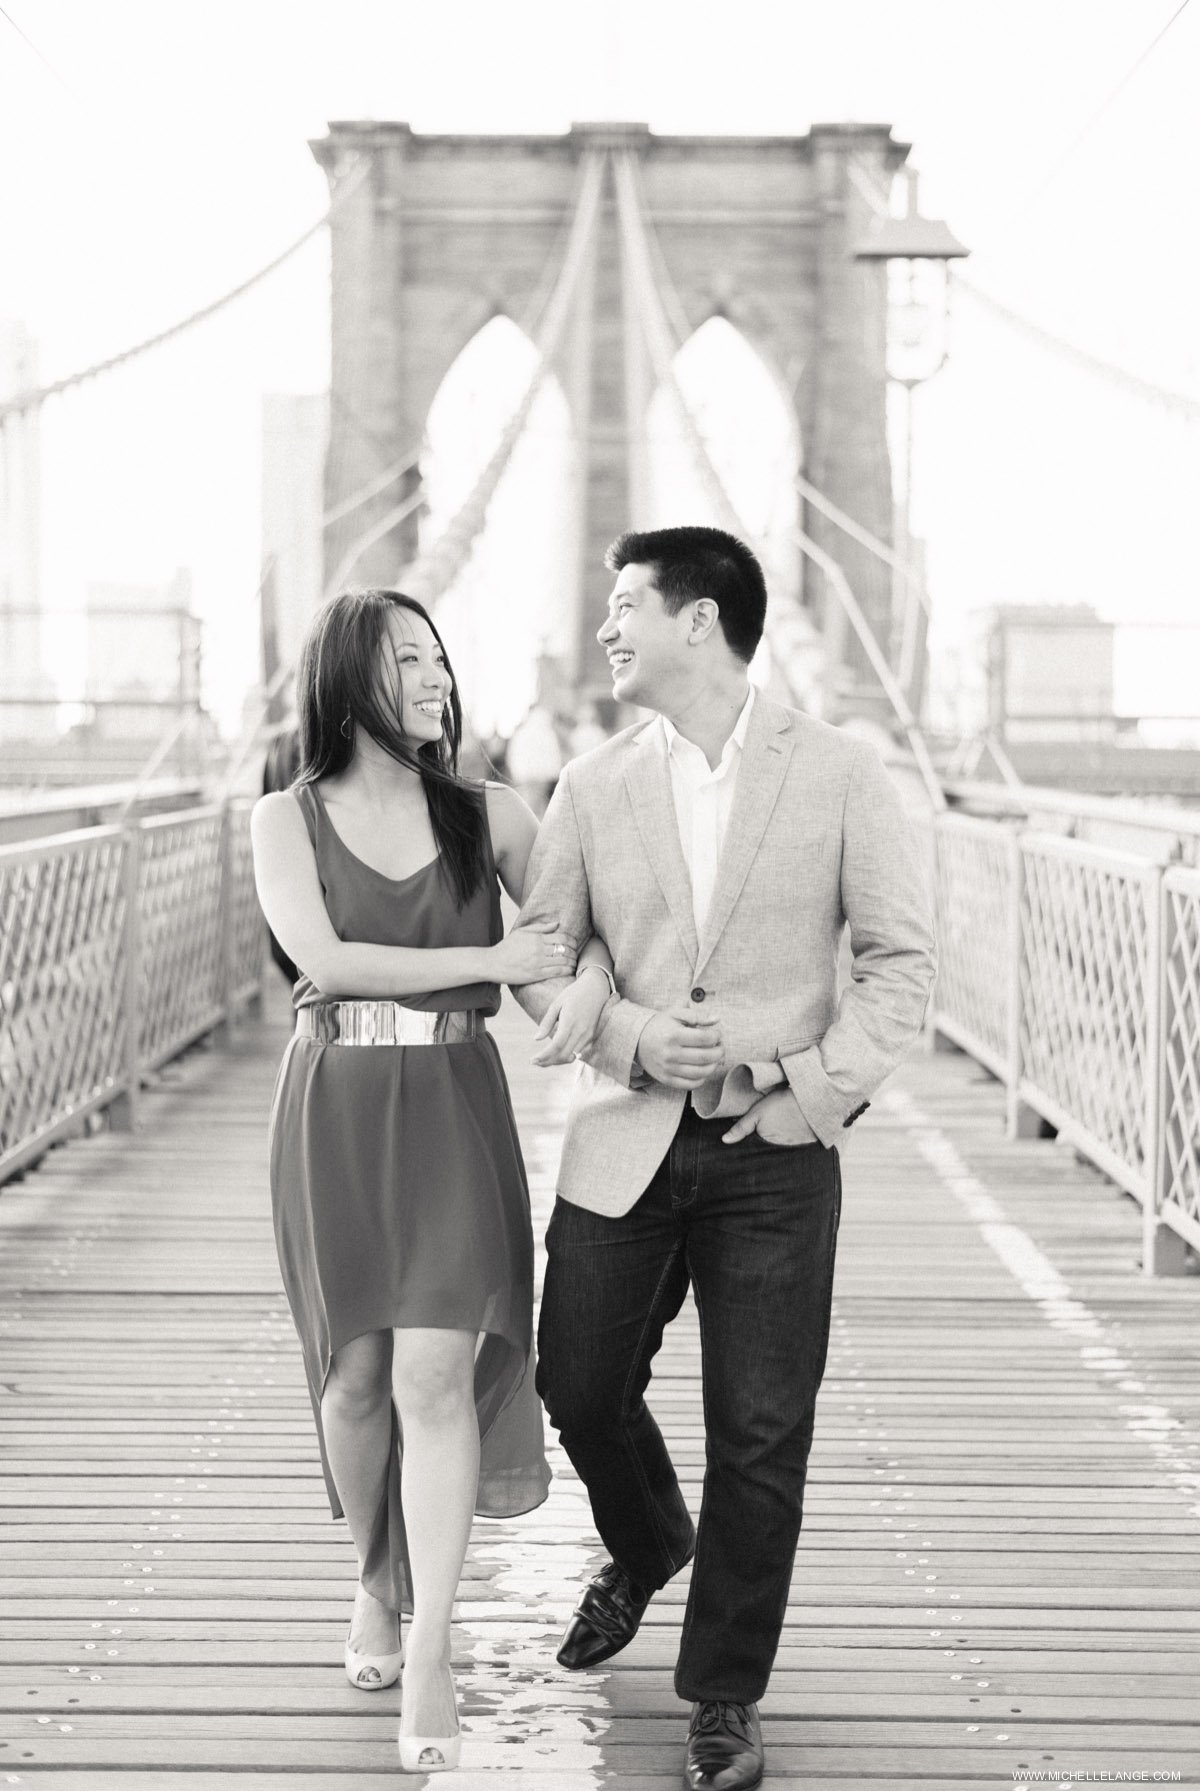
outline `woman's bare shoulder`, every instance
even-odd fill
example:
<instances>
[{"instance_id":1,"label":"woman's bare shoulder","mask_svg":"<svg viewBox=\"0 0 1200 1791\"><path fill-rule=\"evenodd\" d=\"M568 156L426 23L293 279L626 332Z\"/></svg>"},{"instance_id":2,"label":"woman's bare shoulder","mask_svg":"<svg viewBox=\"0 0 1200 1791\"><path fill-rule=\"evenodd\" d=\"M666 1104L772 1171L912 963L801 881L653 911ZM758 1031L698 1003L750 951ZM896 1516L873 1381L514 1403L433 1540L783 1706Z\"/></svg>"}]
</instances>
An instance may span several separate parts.
<instances>
[{"instance_id":1,"label":"woman's bare shoulder","mask_svg":"<svg viewBox=\"0 0 1200 1791\"><path fill-rule=\"evenodd\" d=\"M498 856L515 843L526 840L531 832L536 832L537 825L536 818L523 799L513 787L498 782L488 781L484 785L488 819L494 848Z\"/></svg>"},{"instance_id":2,"label":"woman's bare shoulder","mask_svg":"<svg viewBox=\"0 0 1200 1791\"><path fill-rule=\"evenodd\" d=\"M307 840L307 832L297 796L294 790L288 790L266 793L257 799L250 814L252 838L268 841L288 842L301 835Z\"/></svg>"}]
</instances>

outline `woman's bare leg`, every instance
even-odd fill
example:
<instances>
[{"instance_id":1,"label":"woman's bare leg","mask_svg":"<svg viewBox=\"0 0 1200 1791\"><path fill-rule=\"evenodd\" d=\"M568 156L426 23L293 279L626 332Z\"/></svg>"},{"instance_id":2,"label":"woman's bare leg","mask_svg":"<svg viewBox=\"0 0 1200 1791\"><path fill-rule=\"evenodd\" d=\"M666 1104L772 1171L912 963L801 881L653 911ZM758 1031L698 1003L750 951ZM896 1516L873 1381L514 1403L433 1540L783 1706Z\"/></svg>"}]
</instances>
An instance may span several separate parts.
<instances>
[{"instance_id":1,"label":"woman's bare leg","mask_svg":"<svg viewBox=\"0 0 1200 1791\"><path fill-rule=\"evenodd\" d=\"M386 1485L392 1436L391 1383L392 1332L380 1330L352 1339L334 1353L320 1406L327 1456L358 1557L360 1576L365 1564L372 1529ZM361 1653L377 1655L395 1652L398 1646L398 1615L367 1592L359 1582L349 1640L352 1648Z\"/></svg>"},{"instance_id":2,"label":"woman's bare leg","mask_svg":"<svg viewBox=\"0 0 1200 1791\"><path fill-rule=\"evenodd\" d=\"M461 1576L477 1496L480 1442L474 1395L475 1332L400 1328L394 1332L393 1387L403 1433L402 1496L412 1580L414 1612L406 1643L401 1734L451 1736L456 1728L449 1674L451 1613Z\"/></svg>"}]
</instances>

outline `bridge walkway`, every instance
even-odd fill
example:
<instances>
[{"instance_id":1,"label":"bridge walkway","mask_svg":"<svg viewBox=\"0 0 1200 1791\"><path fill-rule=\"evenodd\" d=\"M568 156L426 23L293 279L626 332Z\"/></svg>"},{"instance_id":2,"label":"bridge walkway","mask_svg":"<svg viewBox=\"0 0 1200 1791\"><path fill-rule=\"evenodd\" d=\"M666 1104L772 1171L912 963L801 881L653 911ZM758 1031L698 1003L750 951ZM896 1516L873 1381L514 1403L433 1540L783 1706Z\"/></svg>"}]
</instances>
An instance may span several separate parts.
<instances>
[{"instance_id":1,"label":"bridge walkway","mask_svg":"<svg viewBox=\"0 0 1200 1791\"><path fill-rule=\"evenodd\" d=\"M1139 1208L1059 1143L1003 1141L1001 1091L965 1056L914 1055L848 1140L834 1327L788 1623L765 1713L772 1787L1008 1785L1067 1771L1200 1774L1197 1643L1200 1626L1200 1279L1141 1280ZM356 1695L339 1667L354 1559L344 1528L329 1521L298 1352L275 1266L265 1182L264 1119L288 1017L277 989L264 1019L247 1022L224 1049L198 1049L160 1074L136 1137L105 1133L61 1147L0 1196L0 1503L0 1784L82 1787L393 1787L397 1694ZM552 1498L527 1519L476 1526L455 1647L468 1744L454 1785L646 1791L679 1784L684 1715L670 1684L683 1584L658 1597L635 1644L605 1670L573 1677L556 1668L552 1652L581 1578L599 1557L580 1488L557 1450ZM528 1024L509 1004L498 1025L529 1163L539 1230L547 1219L568 1074L528 1067ZM690 1306L670 1333L651 1392L692 1495L698 1494L702 1452L696 1333Z\"/></svg>"}]
</instances>

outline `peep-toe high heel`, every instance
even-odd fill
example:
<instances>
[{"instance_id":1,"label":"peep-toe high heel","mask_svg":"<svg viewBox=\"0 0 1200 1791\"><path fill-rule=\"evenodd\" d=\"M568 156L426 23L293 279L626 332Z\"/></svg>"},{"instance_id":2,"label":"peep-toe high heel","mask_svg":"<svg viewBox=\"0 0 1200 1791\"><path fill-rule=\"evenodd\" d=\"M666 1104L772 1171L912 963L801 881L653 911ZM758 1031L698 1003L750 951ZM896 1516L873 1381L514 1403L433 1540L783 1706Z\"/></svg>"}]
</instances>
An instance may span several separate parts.
<instances>
[{"instance_id":1,"label":"peep-toe high heel","mask_svg":"<svg viewBox=\"0 0 1200 1791\"><path fill-rule=\"evenodd\" d=\"M344 1649L344 1661L346 1674L351 1684L357 1689L365 1691L378 1691L395 1684L399 1677L404 1658L403 1646L393 1653L378 1655L360 1653L353 1649L347 1640Z\"/></svg>"},{"instance_id":2,"label":"peep-toe high heel","mask_svg":"<svg viewBox=\"0 0 1200 1791\"><path fill-rule=\"evenodd\" d=\"M371 1692L385 1689L397 1682L404 1659L404 1648L400 1630L400 1617L396 1614L398 1648L384 1653L362 1653L351 1646L350 1637L354 1632L353 1619L344 1647L344 1665L348 1680L355 1689ZM356 1597L355 1619L359 1616L358 1599L366 1595L360 1583Z\"/></svg>"},{"instance_id":3,"label":"peep-toe high heel","mask_svg":"<svg viewBox=\"0 0 1200 1791\"><path fill-rule=\"evenodd\" d=\"M462 1740L461 1727L457 1727L453 1736L407 1736L401 1733L398 1740L401 1771L408 1773L429 1773L456 1769L460 1762ZM453 1696L453 1678L448 1667L447 1675L450 1679Z\"/></svg>"}]
</instances>

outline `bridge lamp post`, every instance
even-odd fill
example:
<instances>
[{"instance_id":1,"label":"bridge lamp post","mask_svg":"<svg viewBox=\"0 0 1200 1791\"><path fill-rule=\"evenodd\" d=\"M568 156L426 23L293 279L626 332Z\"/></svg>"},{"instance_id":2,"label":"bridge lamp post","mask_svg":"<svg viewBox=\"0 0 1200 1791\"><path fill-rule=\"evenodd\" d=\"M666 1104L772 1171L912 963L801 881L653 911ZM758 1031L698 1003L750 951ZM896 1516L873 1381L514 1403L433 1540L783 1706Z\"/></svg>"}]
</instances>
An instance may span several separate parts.
<instances>
[{"instance_id":1,"label":"bridge lamp post","mask_svg":"<svg viewBox=\"0 0 1200 1791\"><path fill-rule=\"evenodd\" d=\"M949 261L966 257L970 251L953 235L945 221L923 217L918 208L916 171L908 168L906 214L902 217L881 216L851 252L856 261L885 263L888 271L887 373L894 386L903 393L904 469L896 553L901 569L893 575L893 619L902 615L897 673L915 711L919 707L920 675L917 659L923 645L920 592L912 570L912 498L915 388L931 379L945 364L949 349Z\"/></svg>"}]
</instances>

